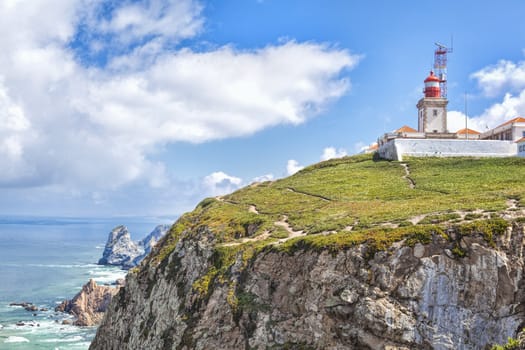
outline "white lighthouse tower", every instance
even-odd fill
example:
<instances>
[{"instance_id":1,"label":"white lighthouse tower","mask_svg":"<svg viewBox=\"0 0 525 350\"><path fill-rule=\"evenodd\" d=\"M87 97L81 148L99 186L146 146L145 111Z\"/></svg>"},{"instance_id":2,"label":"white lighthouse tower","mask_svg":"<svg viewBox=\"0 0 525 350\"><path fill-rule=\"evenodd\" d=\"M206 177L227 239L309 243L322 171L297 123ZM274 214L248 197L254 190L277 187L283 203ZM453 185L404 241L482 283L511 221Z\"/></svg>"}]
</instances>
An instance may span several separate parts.
<instances>
[{"instance_id":1,"label":"white lighthouse tower","mask_svg":"<svg viewBox=\"0 0 525 350\"><path fill-rule=\"evenodd\" d=\"M444 134L448 133L447 126L447 108L448 100L441 95L440 80L431 70L430 75L424 80L425 85L424 92L424 97L417 102L418 114L418 131L428 134Z\"/></svg>"}]
</instances>

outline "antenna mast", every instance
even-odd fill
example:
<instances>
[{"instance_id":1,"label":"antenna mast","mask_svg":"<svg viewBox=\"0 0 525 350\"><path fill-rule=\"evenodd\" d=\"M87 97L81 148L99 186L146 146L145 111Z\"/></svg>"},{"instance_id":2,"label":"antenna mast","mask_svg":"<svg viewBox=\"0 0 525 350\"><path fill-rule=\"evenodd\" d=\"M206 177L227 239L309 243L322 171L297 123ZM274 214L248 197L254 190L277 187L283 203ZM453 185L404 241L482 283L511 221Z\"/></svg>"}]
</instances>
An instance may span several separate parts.
<instances>
[{"instance_id":1,"label":"antenna mast","mask_svg":"<svg viewBox=\"0 0 525 350\"><path fill-rule=\"evenodd\" d=\"M448 48L444 45L437 42L435 44L437 47L434 54L434 68L436 76L439 78L439 82L441 93L441 97L446 98L447 96L447 54L453 52L453 48Z\"/></svg>"}]
</instances>

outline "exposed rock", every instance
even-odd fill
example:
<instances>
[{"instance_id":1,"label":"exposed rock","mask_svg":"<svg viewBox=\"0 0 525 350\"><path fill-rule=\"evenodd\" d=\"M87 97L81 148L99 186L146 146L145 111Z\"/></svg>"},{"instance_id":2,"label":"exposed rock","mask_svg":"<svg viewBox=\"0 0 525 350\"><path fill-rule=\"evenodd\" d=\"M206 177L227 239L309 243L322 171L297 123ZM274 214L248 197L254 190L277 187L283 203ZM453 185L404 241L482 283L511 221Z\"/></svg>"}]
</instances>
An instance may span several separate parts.
<instances>
[{"instance_id":1,"label":"exposed rock","mask_svg":"<svg viewBox=\"0 0 525 350\"><path fill-rule=\"evenodd\" d=\"M137 265L143 260L145 256L147 256L156 245L159 240L169 231L171 225L158 225L150 234L140 241L138 243L139 246L143 248L144 252L143 254L134 259L134 264Z\"/></svg>"},{"instance_id":2,"label":"exposed rock","mask_svg":"<svg viewBox=\"0 0 525 350\"><path fill-rule=\"evenodd\" d=\"M22 307L27 311L32 312L37 311L39 310L38 307L35 305L29 302L13 302L8 305L10 306L18 306ZM42 309L39 311L44 311L46 310Z\"/></svg>"},{"instance_id":3,"label":"exposed rock","mask_svg":"<svg viewBox=\"0 0 525 350\"><path fill-rule=\"evenodd\" d=\"M71 300L65 300L60 305L55 308L55 311L68 313L76 317L76 321L72 322L74 325L81 326L91 326L99 324L113 296L118 292L119 288L97 285L94 280L90 279L88 283L83 286L81 291Z\"/></svg>"},{"instance_id":4,"label":"exposed rock","mask_svg":"<svg viewBox=\"0 0 525 350\"><path fill-rule=\"evenodd\" d=\"M90 350L131 349L308 349L453 349L466 350L483 349L495 343L505 343L508 336L515 336L525 322L525 296L521 291L524 285L524 227L515 225L505 235L495 237L493 246L485 241L482 235L470 235L464 257L449 255L454 243L435 235L431 243L412 247L399 244L367 258L367 245L360 245L334 253L327 250L300 250L290 253L268 248L248 262L242 260L242 251L237 257L237 262L228 270L227 279L210 279L208 292L203 295L196 292L195 287L216 263L213 247L216 236L203 227L196 232L184 232L171 254L158 264L146 260L139 272L128 274L125 285L113 300L91 346Z\"/></svg>"},{"instance_id":5,"label":"exposed rock","mask_svg":"<svg viewBox=\"0 0 525 350\"><path fill-rule=\"evenodd\" d=\"M131 240L130 234L127 228L121 225L113 229L109 234L102 257L97 263L101 265L110 265L121 266L124 268L130 268L135 266L134 259L143 254L144 252L143 248L139 245Z\"/></svg>"},{"instance_id":6,"label":"exposed rock","mask_svg":"<svg viewBox=\"0 0 525 350\"><path fill-rule=\"evenodd\" d=\"M118 278L115 282L114 284L119 287L121 287L125 285L125 279L123 278Z\"/></svg>"},{"instance_id":7,"label":"exposed rock","mask_svg":"<svg viewBox=\"0 0 525 350\"><path fill-rule=\"evenodd\" d=\"M132 241L130 234L127 228L121 225L113 229L109 234L102 257L97 263L101 265L111 265L120 266L125 269L131 268L139 264L142 259L148 254L158 241L169 229L170 225L159 225L147 236L143 240L136 242Z\"/></svg>"}]
</instances>

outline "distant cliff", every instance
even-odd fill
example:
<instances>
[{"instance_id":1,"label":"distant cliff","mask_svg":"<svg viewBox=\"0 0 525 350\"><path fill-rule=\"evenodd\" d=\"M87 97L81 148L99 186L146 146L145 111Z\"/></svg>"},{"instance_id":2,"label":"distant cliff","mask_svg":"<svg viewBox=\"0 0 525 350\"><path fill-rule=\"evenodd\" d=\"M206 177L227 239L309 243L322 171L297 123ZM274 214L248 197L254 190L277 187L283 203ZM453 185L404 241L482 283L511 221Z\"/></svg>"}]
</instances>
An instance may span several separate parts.
<instances>
[{"instance_id":1,"label":"distant cliff","mask_svg":"<svg viewBox=\"0 0 525 350\"><path fill-rule=\"evenodd\" d=\"M91 346L90 350L123 349L303 349L484 349L516 336L525 324L524 233L525 211L520 199L525 197L525 187L520 177L525 161L513 159L474 160L440 159L410 160L405 163L373 161L368 155L319 163L283 180L253 185L227 196L203 200L194 211L181 217L140 266L127 273L126 285L114 298Z\"/></svg>"},{"instance_id":2,"label":"distant cliff","mask_svg":"<svg viewBox=\"0 0 525 350\"><path fill-rule=\"evenodd\" d=\"M150 234L140 241L136 242L132 241L128 228L122 225L114 228L109 234L102 257L98 262L99 265L111 265L120 266L126 269L134 267L148 254L158 241L168 230L170 226L168 225L158 225Z\"/></svg>"}]
</instances>

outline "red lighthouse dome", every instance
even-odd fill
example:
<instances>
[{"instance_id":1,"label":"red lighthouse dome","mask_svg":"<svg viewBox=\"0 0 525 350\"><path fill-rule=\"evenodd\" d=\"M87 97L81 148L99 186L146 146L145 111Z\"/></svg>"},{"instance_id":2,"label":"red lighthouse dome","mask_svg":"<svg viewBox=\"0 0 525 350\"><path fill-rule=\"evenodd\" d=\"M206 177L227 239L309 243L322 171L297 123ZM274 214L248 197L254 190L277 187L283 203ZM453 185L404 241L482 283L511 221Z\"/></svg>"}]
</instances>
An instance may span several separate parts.
<instances>
[{"instance_id":1,"label":"red lighthouse dome","mask_svg":"<svg viewBox=\"0 0 525 350\"><path fill-rule=\"evenodd\" d=\"M437 76L435 76L433 71L431 71L429 76L424 80L425 86L424 93L426 98L441 98L440 80Z\"/></svg>"}]
</instances>

